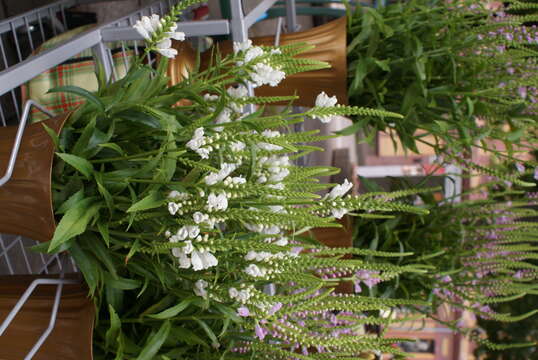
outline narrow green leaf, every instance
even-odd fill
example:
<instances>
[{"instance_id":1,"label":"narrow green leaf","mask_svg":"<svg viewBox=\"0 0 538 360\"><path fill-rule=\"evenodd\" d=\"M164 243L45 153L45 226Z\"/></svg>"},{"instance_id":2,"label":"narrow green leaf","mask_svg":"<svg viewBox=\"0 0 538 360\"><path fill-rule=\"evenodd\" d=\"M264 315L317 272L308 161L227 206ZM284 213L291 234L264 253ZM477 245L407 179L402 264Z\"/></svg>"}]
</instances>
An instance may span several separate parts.
<instances>
[{"instance_id":1,"label":"narrow green leaf","mask_svg":"<svg viewBox=\"0 0 538 360\"><path fill-rule=\"evenodd\" d=\"M169 321L165 321L161 326L159 330L155 333L150 336L139 356L135 359L140 360L152 360L158 352L164 342L168 336L171 328L171 324Z\"/></svg>"},{"instance_id":2,"label":"narrow green leaf","mask_svg":"<svg viewBox=\"0 0 538 360\"><path fill-rule=\"evenodd\" d=\"M63 153L56 153L60 158L73 167L87 178L89 178L93 172L93 167L91 163L87 160L83 158L74 155Z\"/></svg>"},{"instance_id":3,"label":"narrow green leaf","mask_svg":"<svg viewBox=\"0 0 538 360\"><path fill-rule=\"evenodd\" d=\"M80 190L68 198L55 212L55 214L62 214L64 213L74 206L84 198L84 191L85 190L81 189Z\"/></svg>"},{"instance_id":4,"label":"narrow green leaf","mask_svg":"<svg viewBox=\"0 0 538 360\"><path fill-rule=\"evenodd\" d=\"M212 341L212 345L213 347L217 348L221 345L220 344L218 340L217 337L212 330L207 324L207 323L195 317L194 318L194 319L202 328L206 333L211 340Z\"/></svg>"},{"instance_id":5,"label":"narrow green leaf","mask_svg":"<svg viewBox=\"0 0 538 360\"><path fill-rule=\"evenodd\" d=\"M95 294L95 292L98 287L101 278L100 274L101 274L100 270L101 268L91 254L87 252L82 250L79 245L75 242L73 242L70 247L69 252L75 261L83 276L85 281L88 286L91 295Z\"/></svg>"},{"instance_id":6,"label":"narrow green leaf","mask_svg":"<svg viewBox=\"0 0 538 360\"><path fill-rule=\"evenodd\" d=\"M193 302L193 298L187 298L178 304L165 310L161 312L156 314L151 314L147 316L149 317L162 320L171 318L175 316L181 312L185 309Z\"/></svg>"},{"instance_id":7,"label":"narrow green leaf","mask_svg":"<svg viewBox=\"0 0 538 360\"><path fill-rule=\"evenodd\" d=\"M140 281L119 277L115 278L106 278L105 283L106 281L106 284L115 289L124 290L133 290L139 288L141 285Z\"/></svg>"},{"instance_id":8,"label":"narrow green leaf","mask_svg":"<svg viewBox=\"0 0 538 360\"><path fill-rule=\"evenodd\" d=\"M51 128L44 123L42 121L41 125L42 125L44 129L51 138L54 144L56 149L60 149L60 142L58 134Z\"/></svg>"},{"instance_id":9,"label":"narrow green leaf","mask_svg":"<svg viewBox=\"0 0 538 360\"><path fill-rule=\"evenodd\" d=\"M51 89L48 91L49 93L60 92L66 92L75 94L84 98L90 102L96 105L99 109L99 110L104 111L105 107L102 101L96 96L90 92L82 88L75 86L68 85L66 86L62 86Z\"/></svg>"},{"instance_id":10,"label":"narrow green leaf","mask_svg":"<svg viewBox=\"0 0 538 360\"><path fill-rule=\"evenodd\" d=\"M110 321L110 325L109 329L105 332L105 348L109 349L108 348L117 341L118 336L121 330L121 321L119 317L112 306L109 304L108 308L109 310Z\"/></svg>"},{"instance_id":11,"label":"narrow green leaf","mask_svg":"<svg viewBox=\"0 0 538 360\"><path fill-rule=\"evenodd\" d=\"M156 208L160 206L162 206L164 199L158 192L154 191L147 196L141 200L132 205L127 211L128 213L131 212L141 211Z\"/></svg>"},{"instance_id":12,"label":"narrow green leaf","mask_svg":"<svg viewBox=\"0 0 538 360\"><path fill-rule=\"evenodd\" d=\"M124 150L118 145L115 143L103 143L105 144L100 144L97 146L110 149L115 151L119 153L120 155L124 156L125 154Z\"/></svg>"}]
</instances>

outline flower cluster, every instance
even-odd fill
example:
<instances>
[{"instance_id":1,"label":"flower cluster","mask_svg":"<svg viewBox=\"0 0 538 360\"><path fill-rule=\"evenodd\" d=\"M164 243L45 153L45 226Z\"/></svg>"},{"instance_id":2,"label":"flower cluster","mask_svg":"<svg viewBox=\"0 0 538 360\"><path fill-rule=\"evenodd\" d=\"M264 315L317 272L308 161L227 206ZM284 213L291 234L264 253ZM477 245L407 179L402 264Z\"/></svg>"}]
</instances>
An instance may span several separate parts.
<instances>
[{"instance_id":1,"label":"flower cluster","mask_svg":"<svg viewBox=\"0 0 538 360\"><path fill-rule=\"evenodd\" d=\"M180 41L185 41L185 33L177 31L177 23L161 19L158 15L154 14L151 17L143 16L133 26L136 31L144 38L148 45L148 49L153 50L168 58L174 58L177 54L177 50L172 47L172 39Z\"/></svg>"},{"instance_id":2,"label":"flower cluster","mask_svg":"<svg viewBox=\"0 0 538 360\"><path fill-rule=\"evenodd\" d=\"M250 68L248 75L253 84L255 88L263 85L277 86L286 77L286 73L277 67L274 67L271 63L271 59L272 55L277 55L281 53L278 49L274 49L268 52L264 51L261 47L253 46L251 39L241 43L235 42L233 43L234 52L243 56L243 60L238 62L238 65L246 65Z\"/></svg>"}]
</instances>

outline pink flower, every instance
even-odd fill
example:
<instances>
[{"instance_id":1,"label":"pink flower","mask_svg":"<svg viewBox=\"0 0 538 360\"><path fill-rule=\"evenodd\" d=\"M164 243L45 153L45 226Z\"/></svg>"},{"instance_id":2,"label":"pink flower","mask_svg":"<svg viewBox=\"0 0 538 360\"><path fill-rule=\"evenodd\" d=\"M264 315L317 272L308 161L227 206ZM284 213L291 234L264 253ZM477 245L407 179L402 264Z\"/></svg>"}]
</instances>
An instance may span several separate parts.
<instances>
[{"instance_id":1,"label":"pink flower","mask_svg":"<svg viewBox=\"0 0 538 360\"><path fill-rule=\"evenodd\" d=\"M256 324L255 329L255 333L259 340L263 340L267 334L267 330L262 327L258 324Z\"/></svg>"},{"instance_id":2,"label":"pink flower","mask_svg":"<svg viewBox=\"0 0 538 360\"><path fill-rule=\"evenodd\" d=\"M238 308L237 313L239 316L244 317L248 317L250 314L249 309L247 307L241 306L243 307Z\"/></svg>"}]
</instances>

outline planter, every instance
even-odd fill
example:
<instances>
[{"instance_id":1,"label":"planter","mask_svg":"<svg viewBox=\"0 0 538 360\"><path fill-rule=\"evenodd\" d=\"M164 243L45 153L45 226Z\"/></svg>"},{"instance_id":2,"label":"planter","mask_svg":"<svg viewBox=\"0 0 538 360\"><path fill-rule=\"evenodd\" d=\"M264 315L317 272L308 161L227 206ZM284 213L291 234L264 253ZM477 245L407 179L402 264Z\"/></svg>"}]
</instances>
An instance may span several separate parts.
<instances>
[{"instance_id":1,"label":"planter","mask_svg":"<svg viewBox=\"0 0 538 360\"><path fill-rule=\"evenodd\" d=\"M323 90L331 96L336 95L340 104L347 104L347 69L346 46L346 18L342 17L326 24L301 32L280 35L280 45L295 43L308 43L316 47L297 56L328 62L331 66L330 68L299 73L289 76L276 87L262 86L254 90L257 96L277 96L298 95L299 99L294 101L294 106L314 107L317 95ZM168 73L171 79L170 84L174 85L181 81L187 74L186 69L193 68L196 61L196 54L190 46L183 42L175 42L174 46L178 51L179 55L169 62ZM252 38L254 45L274 45L275 41L274 36ZM230 54L233 50L233 42L225 41L218 44L219 50L222 54ZM212 49L201 54L201 69L205 69L209 66Z\"/></svg>"},{"instance_id":2,"label":"planter","mask_svg":"<svg viewBox=\"0 0 538 360\"><path fill-rule=\"evenodd\" d=\"M0 187L0 233L6 233L24 236L42 242L48 241L52 238L55 228L55 221L52 203L51 174L55 147L51 138L45 130L42 124L46 125L58 134L69 117L70 113L66 113L42 122L28 125L23 136L12 177L4 186ZM13 126L0 129L0 173L5 172L17 130L17 126Z\"/></svg>"}]
</instances>

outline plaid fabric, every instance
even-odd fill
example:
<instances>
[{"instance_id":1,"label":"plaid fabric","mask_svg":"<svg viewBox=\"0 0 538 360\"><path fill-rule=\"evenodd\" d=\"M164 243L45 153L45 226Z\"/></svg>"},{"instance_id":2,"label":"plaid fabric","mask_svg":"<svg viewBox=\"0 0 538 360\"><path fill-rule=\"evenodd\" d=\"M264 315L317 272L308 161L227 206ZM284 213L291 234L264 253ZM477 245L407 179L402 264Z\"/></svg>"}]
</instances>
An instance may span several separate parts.
<instances>
[{"instance_id":1,"label":"plaid fabric","mask_svg":"<svg viewBox=\"0 0 538 360\"><path fill-rule=\"evenodd\" d=\"M23 100L30 99L34 100L42 105L52 112L58 114L69 111L84 103L84 99L71 93L46 93L52 88L69 85L81 87L89 91L96 91L98 87L97 78L95 74L95 63L91 49L87 49L61 64L42 73L28 82L23 88ZM119 78L125 76L130 62L134 59L135 53L133 49L126 46L124 52L121 43L110 44L112 55L115 75ZM36 53L42 52L68 40L94 25L86 25L72 30L55 37L42 44ZM31 113L31 121L36 122L48 118L42 113L35 109Z\"/></svg>"}]
</instances>

